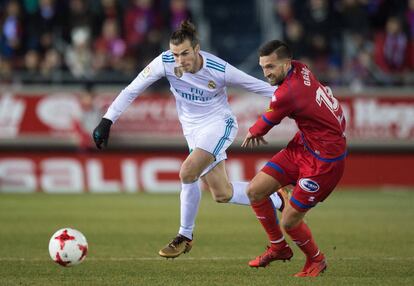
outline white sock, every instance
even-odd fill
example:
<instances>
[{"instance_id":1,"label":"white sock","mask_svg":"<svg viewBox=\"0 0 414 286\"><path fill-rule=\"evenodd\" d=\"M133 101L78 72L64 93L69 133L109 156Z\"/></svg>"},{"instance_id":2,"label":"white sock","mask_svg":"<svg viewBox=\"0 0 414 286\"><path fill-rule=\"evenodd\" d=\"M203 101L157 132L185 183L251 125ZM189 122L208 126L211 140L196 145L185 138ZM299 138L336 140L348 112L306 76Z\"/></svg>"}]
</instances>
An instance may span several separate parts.
<instances>
[{"instance_id":1,"label":"white sock","mask_svg":"<svg viewBox=\"0 0 414 286\"><path fill-rule=\"evenodd\" d=\"M201 192L197 181L189 184L182 183L182 189L180 195L180 210L181 208L180 217L180 224L179 234L180 234L188 238L192 239L193 230L195 225L195 221L199 206L201 198Z\"/></svg>"},{"instance_id":2,"label":"white sock","mask_svg":"<svg viewBox=\"0 0 414 286\"><path fill-rule=\"evenodd\" d=\"M228 203L243 205L251 205L248 197L246 193L248 182L231 182L231 183L233 187L233 195L231 199L230 199ZM270 197L275 208L280 210L281 206L282 206L282 202L280 198L277 193L271 193Z\"/></svg>"},{"instance_id":3,"label":"white sock","mask_svg":"<svg viewBox=\"0 0 414 286\"><path fill-rule=\"evenodd\" d=\"M229 201L228 203L243 205L250 205L250 201L246 193L248 182L231 182L231 183L233 187L233 193L232 197Z\"/></svg>"},{"instance_id":4,"label":"white sock","mask_svg":"<svg viewBox=\"0 0 414 286\"><path fill-rule=\"evenodd\" d=\"M280 210L280 209L282 205L282 201L278 194L275 192L270 195L270 199L271 199L273 204L276 209Z\"/></svg>"}]
</instances>

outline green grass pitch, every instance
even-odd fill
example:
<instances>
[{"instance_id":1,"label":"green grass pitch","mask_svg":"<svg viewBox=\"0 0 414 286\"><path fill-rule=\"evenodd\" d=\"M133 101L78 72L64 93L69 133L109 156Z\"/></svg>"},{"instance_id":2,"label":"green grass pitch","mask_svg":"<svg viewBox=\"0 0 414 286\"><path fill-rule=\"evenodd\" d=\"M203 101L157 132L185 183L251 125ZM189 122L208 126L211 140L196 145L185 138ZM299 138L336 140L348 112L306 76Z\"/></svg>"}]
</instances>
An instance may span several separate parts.
<instances>
[{"instance_id":1,"label":"green grass pitch","mask_svg":"<svg viewBox=\"0 0 414 286\"><path fill-rule=\"evenodd\" d=\"M0 285L205 285L315 285L371 285L414 285L414 191L390 191L336 191L328 199L309 213L307 219L316 240L328 258L328 270L319 278L295 278L291 275L300 270L305 258L295 245L291 244L296 254L290 262L274 262L265 269L249 269L246 262L263 251L267 241L264 232L249 207L214 203L208 194L204 194L197 223L193 251L174 260L166 260L158 257L158 250L176 234L179 221L179 194L169 195L139 194L90 195L0 194ZM48 253L48 242L51 235L61 227L73 227L83 232L88 240L90 251L85 263L72 268L64 268L52 262Z\"/></svg>"}]
</instances>

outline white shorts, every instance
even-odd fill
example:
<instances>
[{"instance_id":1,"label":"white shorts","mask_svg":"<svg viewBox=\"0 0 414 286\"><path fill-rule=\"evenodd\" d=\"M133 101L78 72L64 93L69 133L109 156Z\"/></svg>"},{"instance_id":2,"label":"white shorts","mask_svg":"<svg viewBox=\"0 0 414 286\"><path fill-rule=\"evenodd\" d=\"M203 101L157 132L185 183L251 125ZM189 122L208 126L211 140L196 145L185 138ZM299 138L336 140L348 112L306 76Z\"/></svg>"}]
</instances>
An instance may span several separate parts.
<instances>
[{"instance_id":1,"label":"white shorts","mask_svg":"<svg viewBox=\"0 0 414 286\"><path fill-rule=\"evenodd\" d=\"M215 161L204 170L201 175L202 176L204 175L212 169L220 162L227 159L226 150L233 142L237 134L238 128L237 122L234 117L230 117L230 118L218 120L215 122L195 129L184 133L190 152L196 148L199 148L206 151L210 153L215 157Z\"/></svg>"}]
</instances>

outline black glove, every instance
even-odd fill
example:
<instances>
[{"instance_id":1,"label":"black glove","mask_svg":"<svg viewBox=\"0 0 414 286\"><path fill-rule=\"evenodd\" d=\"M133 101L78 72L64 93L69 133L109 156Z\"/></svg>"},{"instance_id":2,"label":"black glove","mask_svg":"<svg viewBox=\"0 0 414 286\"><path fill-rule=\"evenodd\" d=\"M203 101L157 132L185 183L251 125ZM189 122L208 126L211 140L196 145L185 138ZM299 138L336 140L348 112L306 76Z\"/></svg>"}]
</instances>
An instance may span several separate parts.
<instances>
[{"instance_id":1,"label":"black glove","mask_svg":"<svg viewBox=\"0 0 414 286\"><path fill-rule=\"evenodd\" d=\"M107 146L109 137L110 129L112 122L111 120L104 118L102 118L102 119L98 126L94 129L93 134L93 139L98 149L102 149L102 143L106 148Z\"/></svg>"}]
</instances>

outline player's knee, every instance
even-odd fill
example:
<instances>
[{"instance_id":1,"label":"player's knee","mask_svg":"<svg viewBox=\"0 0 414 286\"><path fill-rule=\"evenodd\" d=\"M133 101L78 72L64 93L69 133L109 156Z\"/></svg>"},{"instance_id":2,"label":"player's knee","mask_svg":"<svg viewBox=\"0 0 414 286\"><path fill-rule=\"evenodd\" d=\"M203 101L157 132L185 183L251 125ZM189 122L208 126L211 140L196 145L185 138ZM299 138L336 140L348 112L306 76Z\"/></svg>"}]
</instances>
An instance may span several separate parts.
<instances>
[{"instance_id":1,"label":"player's knee","mask_svg":"<svg viewBox=\"0 0 414 286\"><path fill-rule=\"evenodd\" d=\"M194 172L189 171L189 172L185 171L180 171L180 172L179 176L182 183L191 183L197 181L199 176Z\"/></svg>"},{"instance_id":2,"label":"player's knee","mask_svg":"<svg viewBox=\"0 0 414 286\"><path fill-rule=\"evenodd\" d=\"M247 188L246 193L251 203L256 203L262 200L263 198L263 197L260 192L258 192L250 183Z\"/></svg>"},{"instance_id":3,"label":"player's knee","mask_svg":"<svg viewBox=\"0 0 414 286\"><path fill-rule=\"evenodd\" d=\"M200 174L198 172L192 165L191 163L184 163L181 167L179 175L180 179L182 183L190 183L195 181L198 180Z\"/></svg>"}]
</instances>

